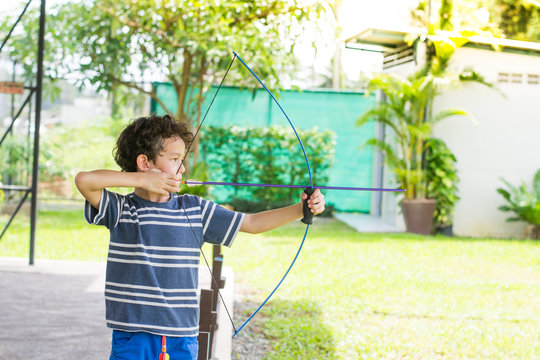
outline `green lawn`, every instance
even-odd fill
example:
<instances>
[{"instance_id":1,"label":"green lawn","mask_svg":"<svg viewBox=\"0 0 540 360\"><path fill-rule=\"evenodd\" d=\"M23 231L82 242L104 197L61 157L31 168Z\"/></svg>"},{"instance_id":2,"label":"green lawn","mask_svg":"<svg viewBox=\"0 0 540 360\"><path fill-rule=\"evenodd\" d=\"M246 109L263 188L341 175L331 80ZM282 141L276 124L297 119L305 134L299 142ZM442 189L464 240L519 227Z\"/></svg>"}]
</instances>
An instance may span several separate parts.
<instances>
[{"instance_id":1,"label":"green lawn","mask_svg":"<svg viewBox=\"0 0 540 360\"><path fill-rule=\"evenodd\" d=\"M316 219L295 267L273 298L249 326L260 326L274 347L267 359L540 359L540 241L530 241L431 237L423 237L406 234L359 234L339 221ZM294 224L264 235L240 235L231 249L224 249L225 263L234 267L236 280L251 289L248 299L255 307L265 298L282 276L297 249L304 231L304 225ZM108 234L105 229L85 224L80 212L41 212L38 230L37 258L105 260ZM28 228L21 217L0 242L0 256L28 256ZM235 319L236 326L240 325L244 319Z\"/></svg>"}]
</instances>

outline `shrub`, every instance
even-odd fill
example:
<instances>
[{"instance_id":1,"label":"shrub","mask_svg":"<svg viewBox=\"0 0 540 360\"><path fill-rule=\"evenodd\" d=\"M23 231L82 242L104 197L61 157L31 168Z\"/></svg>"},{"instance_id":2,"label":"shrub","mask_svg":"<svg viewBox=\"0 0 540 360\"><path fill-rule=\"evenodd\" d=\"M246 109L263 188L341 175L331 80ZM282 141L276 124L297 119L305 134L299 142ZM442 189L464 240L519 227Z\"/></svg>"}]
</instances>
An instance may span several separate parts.
<instances>
[{"instance_id":1,"label":"shrub","mask_svg":"<svg viewBox=\"0 0 540 360\"><path fill-rule=\"evenodd\" d=\"M220 181L238 183L246 182L272 184L289 184L309 186L309 179L304 158L295 135L287 127L275 126L261 128L255 127L223 126L225 127L207 126L201 133L201 153L207 166L212 181ZM268 209L290 204L299 200L299 189L258 187L215 187L211 192L219 201L227 203L241 211L237 206L248 209ZM335 134L329 130L321 131L315 128L310 130L298 130L301 139L309 139L304 144L310 162L314 184L327 182L329 172L334 156Z\"/></svg>"}]
</instances>

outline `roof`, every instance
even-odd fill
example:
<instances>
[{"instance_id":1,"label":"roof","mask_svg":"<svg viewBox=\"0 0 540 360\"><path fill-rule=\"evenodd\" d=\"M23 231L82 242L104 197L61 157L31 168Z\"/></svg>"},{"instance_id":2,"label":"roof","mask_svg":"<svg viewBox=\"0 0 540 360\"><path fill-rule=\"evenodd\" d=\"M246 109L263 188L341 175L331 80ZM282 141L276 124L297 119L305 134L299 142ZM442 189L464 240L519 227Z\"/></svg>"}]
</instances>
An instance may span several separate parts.
<instances>
[{"instance_id":1,"label":"roof","mask_svg":"<svg viewBox=\"0 0 540 360\"><path fill-rule=\"evenodd\" d=\"M388 28L384 29L370 28L365 29L356 35L346 40L345 42L347 46L354 45L358 45L372 47L378 47L381 52L391 51L408 45L409 41L419 37L427 37L432 39L436 39L446 35L450 37L462 36L458 34L450 32L441 32L441 35L427 35L425 29L413 27L394 29ZM495 48L519 50L529 52L536 52L540 53L540 43L534 42L515 40L476 35L468 37L469 41L468 44L491 47Z\"/></svg>"},{"instance_id":2,"label":"roof","mask_svg":"<svg viewBox=\"0 0 540 360\"><path fill-rule=\"evenodd\" d=\"M346 45L353 44L365 45L378 47L380 51L390 51L402 47L408 43L408 37L411 35L415 35L419 36L425 32L423 29L411 27L409 28L402 28L396 29L386 28L385 29L369 28L365 29L356 35L344 41Z\"/></svg>"}]
</instances>

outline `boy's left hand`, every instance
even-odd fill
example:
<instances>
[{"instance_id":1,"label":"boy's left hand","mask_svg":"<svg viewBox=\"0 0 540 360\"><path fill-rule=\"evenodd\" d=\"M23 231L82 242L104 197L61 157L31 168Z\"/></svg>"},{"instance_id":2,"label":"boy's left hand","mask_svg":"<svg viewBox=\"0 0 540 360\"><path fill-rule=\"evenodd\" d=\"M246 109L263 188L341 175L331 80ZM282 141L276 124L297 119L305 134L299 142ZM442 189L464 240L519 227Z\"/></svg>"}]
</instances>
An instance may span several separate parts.
<instances>
[{"instance_id":1,"label":"boy's left hand","mask_svg":"<svg viewBox=\"0 0 540 360\"><path fill-rule=\"evenodd\" d=\"M313 193L310 198L307 202L309 207L314 215L316 215L322 213L325 209L325 203L324 196L320 191L319 189L316 189ZM303 193L301 195L302 202L304 200L308 197L307 194Z\"/></svg>"}]
</instances>

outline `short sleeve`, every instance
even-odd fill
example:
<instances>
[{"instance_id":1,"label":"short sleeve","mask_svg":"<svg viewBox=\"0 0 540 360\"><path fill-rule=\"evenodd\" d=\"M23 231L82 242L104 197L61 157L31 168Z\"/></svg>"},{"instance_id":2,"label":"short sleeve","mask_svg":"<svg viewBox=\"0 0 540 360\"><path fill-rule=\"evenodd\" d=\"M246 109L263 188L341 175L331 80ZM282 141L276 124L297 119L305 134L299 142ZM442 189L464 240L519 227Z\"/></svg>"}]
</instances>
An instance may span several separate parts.
<instances>
[{"instance_id":1,"label":"short sleeve","mask_svg":"<svg viewBox=\"0 0 540 360\"><path fill-rule=\"evenodd\" d=\"M124 201L123 197L118 194L103 189L99 207L99 209L97 209L91 205L87 200L85 203L85 212L84 210L85 218L89 224L102 225L110 229L114 228L118 223Z\"/></svg>"},{"instance_id":2,"label":"short sleeve","mask_svg":"<svg viewBox=\"0 0 540 360\"><path fill-rule=\"evenodd\" d=\"M201 215L202 219L203 233L204 241L215 244L219 244L230 247L242 225L245 215L245 214L229 210L208 200L201 199L201 207L202 211Z\"/></svg>"}]
</instances>

